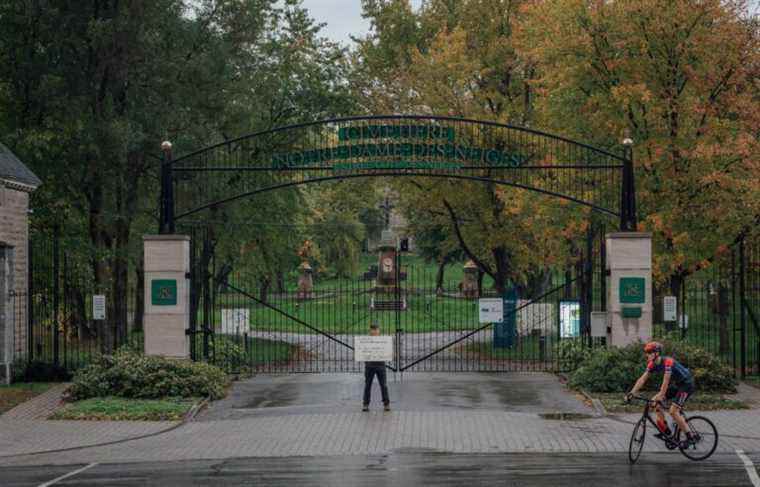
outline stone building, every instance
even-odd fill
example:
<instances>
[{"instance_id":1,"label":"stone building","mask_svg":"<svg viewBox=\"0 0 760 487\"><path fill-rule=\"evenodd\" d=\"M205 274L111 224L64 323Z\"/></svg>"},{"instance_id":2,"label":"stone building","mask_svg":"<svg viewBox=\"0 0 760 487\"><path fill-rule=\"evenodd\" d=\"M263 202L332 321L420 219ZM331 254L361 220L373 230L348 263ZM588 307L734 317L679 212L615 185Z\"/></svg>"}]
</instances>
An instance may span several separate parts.
<instances>
[{"instance_id":1,"label":"stone building","mask_svg":"<svg viewBox=\"0 0 760 487\"><path fill-rule=\"evenodd\" d=\"M30 195L42 182L6 147L0 143L0 381L7 380L10 372L10 365L14 357L25 352L27 343L26 306L28 283L28 254L29 232L28 216Z\"/></svg>"}]
</instances>

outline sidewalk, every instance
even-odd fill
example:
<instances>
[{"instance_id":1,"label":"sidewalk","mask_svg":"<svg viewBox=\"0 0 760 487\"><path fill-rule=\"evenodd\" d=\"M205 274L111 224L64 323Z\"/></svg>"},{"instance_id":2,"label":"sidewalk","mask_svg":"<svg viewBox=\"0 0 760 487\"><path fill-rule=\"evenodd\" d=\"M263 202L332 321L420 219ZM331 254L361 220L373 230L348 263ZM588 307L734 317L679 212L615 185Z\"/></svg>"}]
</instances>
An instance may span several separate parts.
<instances>
[{"instance_id":1,"label":"sidewalk","mask_svg":"<svg viewBox=\"0 0 760 487\"><path fill-rule=\"evenodd\" d=\"M407 451L432 451L460 453L540 452L622 453L627 451L632 424L640 415L630 414L574 420L543 419L540 411L506 411L503 404L488 403L480 409L466 408L459 402L456 407L421 407L420 386L427 379L418 374L415 379L395 384L396 396L392 396L393 412L384 413L376 409L368 413L361 413L351 397L351 410L344 410L341 397L323 398L333 400L333 411L303 412L299 404L281 405L271 408L253 408L245 414L237 412L234 419L204 419L184 424L163 434L109 445L52 453L12 456L37 451L110 441L154 433L176 425L169 423L43 421L22 421L0 418L0 465L27 465L216 459L240 457L269 457L382 454ZM705 412L715 423L721 435L718 451L732 453L738 448L750 453L760 451L760 423L757 410ZM254 381L270 382L284 381L292 391L300 379L304 385L314 381L330 382L331 377L287 376L283 377L258 377ZM509 387L510 381L499 377L484 377L485 385L472 384L469 394L497 382ZM645 449L651 451L663 449L661 444L652 440L645 443ZM403 393L414 394L413 407L405 407ZM340 385L347 380L361 381L359 377L337 379ZM325 394L330 394L331 388L324 386Z\"/></svg>"},{"instance_id":2,"label":"sidewalk","mask_svg":"<svg viewBox=\"0 0 760 487\"><path fill-rule=\"evenodd\" d=\"M0 416L0 420L44 420L50 415L59 407L63 394L70 385L70 383L62 383L54 386L42 394L38 395L6 412Z\"/></svg>"}]
</instances>

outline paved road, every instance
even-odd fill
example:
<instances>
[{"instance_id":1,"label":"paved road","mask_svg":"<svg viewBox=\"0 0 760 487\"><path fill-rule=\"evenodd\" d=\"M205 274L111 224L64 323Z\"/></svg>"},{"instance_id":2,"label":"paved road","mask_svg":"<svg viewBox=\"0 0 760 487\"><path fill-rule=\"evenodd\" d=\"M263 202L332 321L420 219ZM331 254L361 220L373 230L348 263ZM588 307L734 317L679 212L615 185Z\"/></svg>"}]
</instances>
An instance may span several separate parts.
<instances>
[{"instance_id":1,"label":"paved road","mask_svg":"<svg viewBox=\"0 0 760 487\"><path fill-rule=\"evenodd\" d=\"M632 467L622 454L602 454L594 455L537 453L517 454L450 454L420 451L405 451L383 455L291 457L287 458L238 458L215 461L148 462L127 464L87 464L47 467L26 467L6 468L0 471L3 487L24 487L39 486L68 474L72 475L52 484L56 486L144 486L183 487L191 485L226 486L427 486L468 486L497 485L501 486L590 487L669 486L712 487L753 486L743 461L736 455L720 454L706 462L694 463L677 454L648 455ZM750 460L758 465L760 454L755 454Z\"/></svg>"},{"instance_id":2,"label":"paved road","mask_svg":"<svg viewBox=\"0 0 760 487\"><path fill-rule=\"evenodd\" d=\"M628 467L627 448L635 415L599 416L549 374L514 373L510 374L407 374L391 383L392 412L382 412L377 401L369 414L359 411L363 378L357 374L262 376L237 383L229 398L213 405L195 421L180 425L167 423L0 420L0 486L23 485L490 485L623 485L752 485L750 474L756 467L746 468L736 450L747 451L747 461L760 464L760 423L757 410L708 412L721 434L717 453L706 462L694 463L677 453L666 451L661 443L648 437L639 465ZM112 444L86 447L104 441ZM72 473L53 484L48 482Z\"/></svg>"}]
</instances>

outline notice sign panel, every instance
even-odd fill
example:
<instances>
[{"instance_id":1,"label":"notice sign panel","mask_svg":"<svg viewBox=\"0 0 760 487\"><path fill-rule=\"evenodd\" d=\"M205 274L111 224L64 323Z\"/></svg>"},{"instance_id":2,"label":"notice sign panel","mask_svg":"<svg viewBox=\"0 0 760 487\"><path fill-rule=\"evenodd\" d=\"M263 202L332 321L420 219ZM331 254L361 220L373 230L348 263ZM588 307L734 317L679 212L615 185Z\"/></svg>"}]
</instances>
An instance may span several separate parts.
<instances>
[{"instance_id":1,"label":"notice sign panel","mask_svg":"<svg viewBox=\"0 0 760 487\"><path fill-rule=\"evenodd\" d=\"M664 296L663 299L663 321L670 322L675 322L677 318L677 298L674 296Z\"/></svg>"},{"instance_id":2,"label":"notice sign panel","mask_svg":"<svg viewBox=\"0 0 760 487\"><path fill-rule=\"evenodd\" d=\"M237 309L221 309L221 329L222 334L233 334L235 335L247 332L249 325L249 309L241 308Z\"/></svg>"},{"instance_id":3,"label":"notice sign panel","mask_svg":"<svg viewBox=\"0 0 760 487\"><path fill-rule=\"evenodd\" d=\"M560 331L561 338L571 338L580 336L580 303L577 301L560 301L559 305Z\"/></svg>"},{"instance_id":4,"label":"notice sign panel","mask_svg":"<svg viewBox=\"0 0 760 487\"><path fill-rule=\"evenodd\" d=\"M355 361L359 362L376 361L382 361L387 362L393 360L393 336L354 336L354 343Z\"/></svg>"},{"instance_id":5,"label":"notice sign panel","mask_svg":"<svg viewBox=\"0 0 760 487\"><path fill-rule=\"evenodd\" d=\"M482 298L478 300L479 310L479 323L501 323L503 320L503 298Z\"/></svg>"},{"instance_id":6,"label":"notice sign panel","mask_svg":"<svg viewBox=\"0 0 760 487\"><path fill-rule=\"evenodd\" d=\"M106 306L105 295L93 295L93 320L106 320Z\"/></svg>"}]
</instances>

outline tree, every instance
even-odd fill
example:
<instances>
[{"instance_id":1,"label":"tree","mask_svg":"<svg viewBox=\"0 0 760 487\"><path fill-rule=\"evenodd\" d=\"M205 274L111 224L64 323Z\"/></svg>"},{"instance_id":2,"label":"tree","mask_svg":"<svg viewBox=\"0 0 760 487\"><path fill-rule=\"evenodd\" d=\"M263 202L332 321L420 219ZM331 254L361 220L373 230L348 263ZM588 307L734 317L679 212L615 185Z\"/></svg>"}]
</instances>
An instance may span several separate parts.
<instances>
[{"instance_id":1,"label":"tree","mask_svg":"<svg viewBox=\"0 0 760 487\"><path fill-rule=\"evenodd\" d=\"M538 118L544 126L559 128L559 124L574 137L604 146L612 146L627 133L634 139L640 230L654 232L655 278L676 293L683 278L710 263L712 257L760 222L760 187L758 159L758 131L760 112L758 101L758 22L744 17L746 2L713 0L660 2L655 0L634 0L623 2L564 0L553 2L532 1L526 4L525 19L518 36L521 53L539 66L539 77L533 83L541 96L537 104Z\"/></svg>"},{"instance_id":2,"label":"tree","mask_svg":"<svg viewBox=\"0 0 760 487\"><path fill-rule=\"evenodd\" d=\"M0 2L0 63L5 67L0 74L0 124L9 144L46 182L35 195L37 208L66 209L39 213L39 218L58 221L88 233L90 244L80 255L89 262L96 290L113 295L111 316L126 316L126 289L130 262L139 261L140 235L155 231L158 199L158 162L154 156L161 140L171 139L175 147L190 150L224 139L227 132L266 127L318 113L334 113L349 103L340 75L342 50L317 37L318 28L296 1L246 0L240 2L161 0L99 0L92 2L40 2L28 0ZM113 329L105 326L99 332L101 349L110 352L116 339Z\"/></svg>"},{"instance_id":3,"label":"tree","mask_svg":"<svg viewBox=\"0 0 760 487\"><path fill-rule=\"evenodd\" d=\"M533 62L516 51L513 37L514 27L522 17L521 2L494 0L468 0L460 2L432 0L423 5L418 13L412 12L408 3L403 1L365 2L365 13L372 21L373 31L358 43L356 65L363 79L355 83L364 107L371 111L416 112L473 118L529 126L533 119L533 89L531 83L536 73ZM481 271L492 277L497 290L504 291L510 283L527 288L532 274L544 275L551 265L561 265L569 250L557 248L555 236L571 227L556 217L561 213L572 220L582 213L576 211L566 212L564 206L532 193L491 183L452 181L433 184L428 180L394 182L398 192L413 206L436 216L435 224L447 229L449 242L477 264ZM544 263L540 269L533 268L536 262Z\"/></svg>"}]
</instances>

